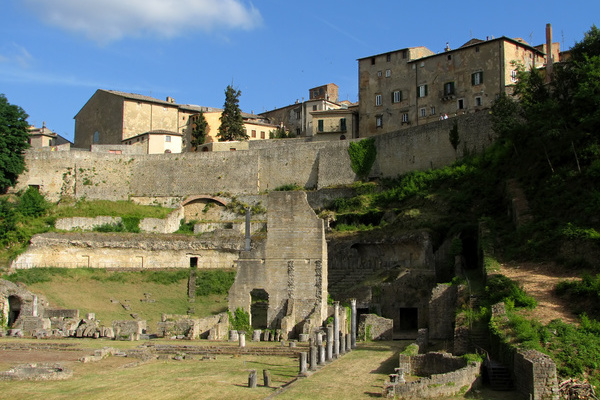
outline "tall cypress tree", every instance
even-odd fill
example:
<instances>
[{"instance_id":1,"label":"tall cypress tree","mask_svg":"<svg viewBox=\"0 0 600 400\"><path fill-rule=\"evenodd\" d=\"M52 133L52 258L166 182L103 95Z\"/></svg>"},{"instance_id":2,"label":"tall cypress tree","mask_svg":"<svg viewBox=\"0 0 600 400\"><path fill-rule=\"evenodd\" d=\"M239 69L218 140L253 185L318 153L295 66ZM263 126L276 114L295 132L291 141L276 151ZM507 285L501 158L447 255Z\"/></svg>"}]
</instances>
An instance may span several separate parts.
<instances>
[{"instance_id":1,"label":"tall cypress tree","mask_svg":"<svg viewBox=\"0 0 600 400\"><path fill-rule=\"evenodd\" d=\"M241 95L241 91L235 89L230 85L228 85L225 93L226 99L225 97L224 109L220 118L221 124L218 130L217 137L219 137L219 141L225 141L246 140L249 138L246 132L241 111L239 107L239 96Z\"/></svg>"},{"instance_id":2,"label":"tall cypress tree","mask_svg":"<svg viewBox=\"0 0 600 400\"><path fill-rule=\"evenodd\" d=\"M192 138L190 143L193 149L197 152L198 147L205 143L206 137L208 133L208 124L205 117L202 111L195 117L193 122L194 126L191 134Z\"/></svg>"}]
</instances>

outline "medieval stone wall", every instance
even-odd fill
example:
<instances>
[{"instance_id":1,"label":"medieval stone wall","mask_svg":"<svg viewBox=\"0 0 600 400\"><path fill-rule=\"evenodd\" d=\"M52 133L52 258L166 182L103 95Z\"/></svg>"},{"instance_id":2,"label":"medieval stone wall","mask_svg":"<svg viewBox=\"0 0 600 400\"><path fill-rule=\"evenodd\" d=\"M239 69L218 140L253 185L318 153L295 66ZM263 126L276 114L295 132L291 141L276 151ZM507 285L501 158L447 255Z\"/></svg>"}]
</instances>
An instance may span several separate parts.
<instances>
[{"instance_id":1,"label":"medieval stone wall","mask_svg":"<svg viewBox=\"0 0 600 400\"><path fill-rule=\"evenodd\" d=\"M310 188L319 188L352 183L357 179L351 168L347 148L351 141L319 142L307 142L296 140L273 140L250 147L249 151L142 155L105 154L81 151L59 152L28 152L26 156L27 170L20 178L15 190L21 190L30 185L38 185L50 200L57 201L63 196L92 199L125 200L132 198L169 198L223 192L235 194L255 194L289 184ZM475 113L375 137L377 152L377 158L370 177L393 177L409 171L448 165L467 151L480 151L494 140L488 116L483 113ZM458 124L460 143L456 152L450 144L449 133L455 120Z\"/></svg>"}]
</instances>

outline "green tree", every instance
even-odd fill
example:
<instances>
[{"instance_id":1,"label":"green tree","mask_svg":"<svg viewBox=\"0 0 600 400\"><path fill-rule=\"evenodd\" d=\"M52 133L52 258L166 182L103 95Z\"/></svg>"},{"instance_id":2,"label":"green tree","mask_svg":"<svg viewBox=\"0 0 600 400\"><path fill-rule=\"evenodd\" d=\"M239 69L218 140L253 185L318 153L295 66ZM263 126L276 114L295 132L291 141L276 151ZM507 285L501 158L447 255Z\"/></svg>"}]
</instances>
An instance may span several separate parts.
<instances>
[{"instance_id":1,"label":"green tree","mask_svg":"<svg viewBox=\"0 0 600 400\"><path fill-rule=\"evenodd\" d=\"M18 210L23 216L30 217L38 217L43 215L49 207L48 203L42 194L39 193L38 189L31 187L29 187L23 194L20 198L18 204Z\"/></svg>"},{"instance_id":2,"label":"green tree","mask_svg":"<svg viewBox=\"0 0 600 400\"><path fill-rule=\"evenodd\" d=\"M28 124L27 120L28 116L21 107L9 103L4 95L0 93L0 192L5 192L7 188L15 184L18 177L25 169L24 152L29 146L28 139Z\"/></svg>"},{"instance_id":3,"label":"green tree","mask_svg":"<svg viewBox=\"0 0 600 400\"><path fill-rule=\"evenodd\" d=\"M224 109L220 118L221 124L218 130L217 137L219 137L219 141L227 141L246 140L249 138L246 132L241 111L239 107L239 98L242 92L234 89L231 85L228 85L225 93L226 99L225 97Z\"/></svg>"},{"instance_id":4,"label":"green tree","mask_svg":"<svg viewBox=\"0 0 600 400\"><path fill-rule=\"evenodd\" d=\"M194 124L191 135L192 137L190 145L196 150L203 144L204 144L208 133L208 124L205 117L202 111L194 118L193 124Z\"/></svg>"}]
</instances>

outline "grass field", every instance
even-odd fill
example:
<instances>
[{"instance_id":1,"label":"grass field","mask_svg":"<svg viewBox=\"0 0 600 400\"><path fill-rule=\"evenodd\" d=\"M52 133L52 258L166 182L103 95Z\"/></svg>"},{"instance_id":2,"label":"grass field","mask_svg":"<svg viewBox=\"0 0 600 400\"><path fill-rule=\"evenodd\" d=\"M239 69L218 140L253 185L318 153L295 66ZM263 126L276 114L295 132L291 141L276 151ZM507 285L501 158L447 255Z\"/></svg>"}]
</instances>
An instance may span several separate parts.
<instances>
[{"instance_id":1,"label":"grass field","mask_svg":"<svg viewBox=\"0 0 600 400\"><path fill-rule=\"evenodd\" d=\"M410 342L404 341L359 343L358 348L313 373L308 377L297 378L299 360L295 357L243 355L239 356L219 355L213 360L202 360L199 356L181 361L167 360L157 360L142 362L132 358L110 357L98 362L84 364L76 361L78 353L64 352L45 353L41 351L25 351L21 352L3 351L0 355L0 370L8 369L11 365L38 360L47 362L53 356L65 366L73 370L73 378L63 381L24 381L0 382L0 398L20 400L52 399L121 399L125 398L148 399L264 399L268 398L285 399L366 399L380 397L383 385L398 364L397 354ZM90 355L94 348L105 346L128 348L140 346L140 342L121 342L85 339L74 339L63 341L88 350ZM510 400L516 398L516 392L493 392L483 388L451 399ZM253 389L246 387L250 369L256 369L258 374L258 387ZM272 382L271 387L263 387L262 369L271 371ZM209 345L214 346L217 342L195 341L182 343L197 346ZM273 346L273 343L258 343L248 342L246 347L261 346ZM6 342L24 342L28 340L0 339L0 345ZM151 341L157 343L182 344L171 341ZM237 346L233 343L220 342L221 346ZM35 345L41 342L31 340Z\"/></svg>"},{"instance_id":2,"label":"grass field","mask_svg":"<svg viewBox=\"0 0 600 400\"><path fill-rule=\"evenodd\" d=\"M44 296L49 302L51 306L69 309L76 308L80 310L80 316L84 317L86 313L96 313L96 318L106 325L111 325L113 320L125 320L132 319L131 314L135 313L139 318L147 321L149 333L156 331L156 322L160 321L161 313L176 314L187 314L189 308L194 312L189 315L197 317L209 316L227 310L226 294L213 294L196 297L193 303L188 302L186 271L166 273L155 280L155 275L151 275L152 271L138 272L110 272L99 270L78 269L70 270L50 271L51 276L48 280L42 279L38 282L27 282L28 290Z\"/></svg>"}]
</instances>

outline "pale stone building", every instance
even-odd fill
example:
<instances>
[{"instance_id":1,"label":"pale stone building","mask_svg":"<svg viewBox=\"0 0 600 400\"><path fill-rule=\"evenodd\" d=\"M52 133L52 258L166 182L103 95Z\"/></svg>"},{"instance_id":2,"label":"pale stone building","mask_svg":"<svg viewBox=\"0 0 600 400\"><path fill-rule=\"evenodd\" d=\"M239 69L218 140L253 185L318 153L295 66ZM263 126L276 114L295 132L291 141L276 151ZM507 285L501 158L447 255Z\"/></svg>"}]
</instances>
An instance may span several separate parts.
<instances>
[{"instance_id":1,"label":"pale stone building","mask_svg":"<svg viewBox=\"0 0 600 400\"><path fill-rule=\"evenodd\" d=\"M501 93L511 94L517 75L517 66L522 65L525 69L545 67L546 55L542 50L552 46L552 54L558 55L559 44L533 47L521 39L501 38L484 40L473 39L456 49L450 49L448 45L443 53L436 54L424 47L406 48L359 59L359 130L361 138L395 131L449 117L487 109Z\"/></svg>"},{"instance_id":2,"label":"pale stone building","mask_svg":"<svg viewBox=\"0 0 600 400\"><path fill-rule=\"evenodd\" d=\"M222 109L175 103L174 98L168 97L164 101L147 96L110 90L98 89L77 114L75 118L75 147L88 148L94 145L103 145L107 144L118 145L122 144L141 145L142 139L147 139L145 147L149 150L162 148L162 152L169 151L173 153L193 150L190 145L192 129L200 112L204 113L208 126L207 142L218 141L217 135ZM270 131L277 128L264 117L252 114L243 113L244 124L251 139L268 139ZM251 133L258 131L258 135L252 138ZM148 146L148 141L153 143Z\"/></svg>"},{"instance_id":3,"label":"pale stone building","mask_svg":"<svg viewBox=\"0 0 600 400\"><path fill-rule=\"evenodd\" d=\"M29 126L29 143L32 148L40 148L58 146L70 143L67 139L47 128L44 121L42 128L38 128L34 126Z\"/></svg>"},{"instance_id":4,"label":"pale stone building","mask_svg":"<svg viewBox=\"0 0 600 400\"><path fill-rule=\"evenodd\" d=\"M345 106L339 103L338 86L332 83L309 89L309 99L305 101L296 100L295 104L272 110L261 113L260 115L270 119L272 123L282 126L289 132L297 137L309 137L314 136L316 127L313 115L314 112L335 110L345 108Z\"/></svg>"}]
</instances>

